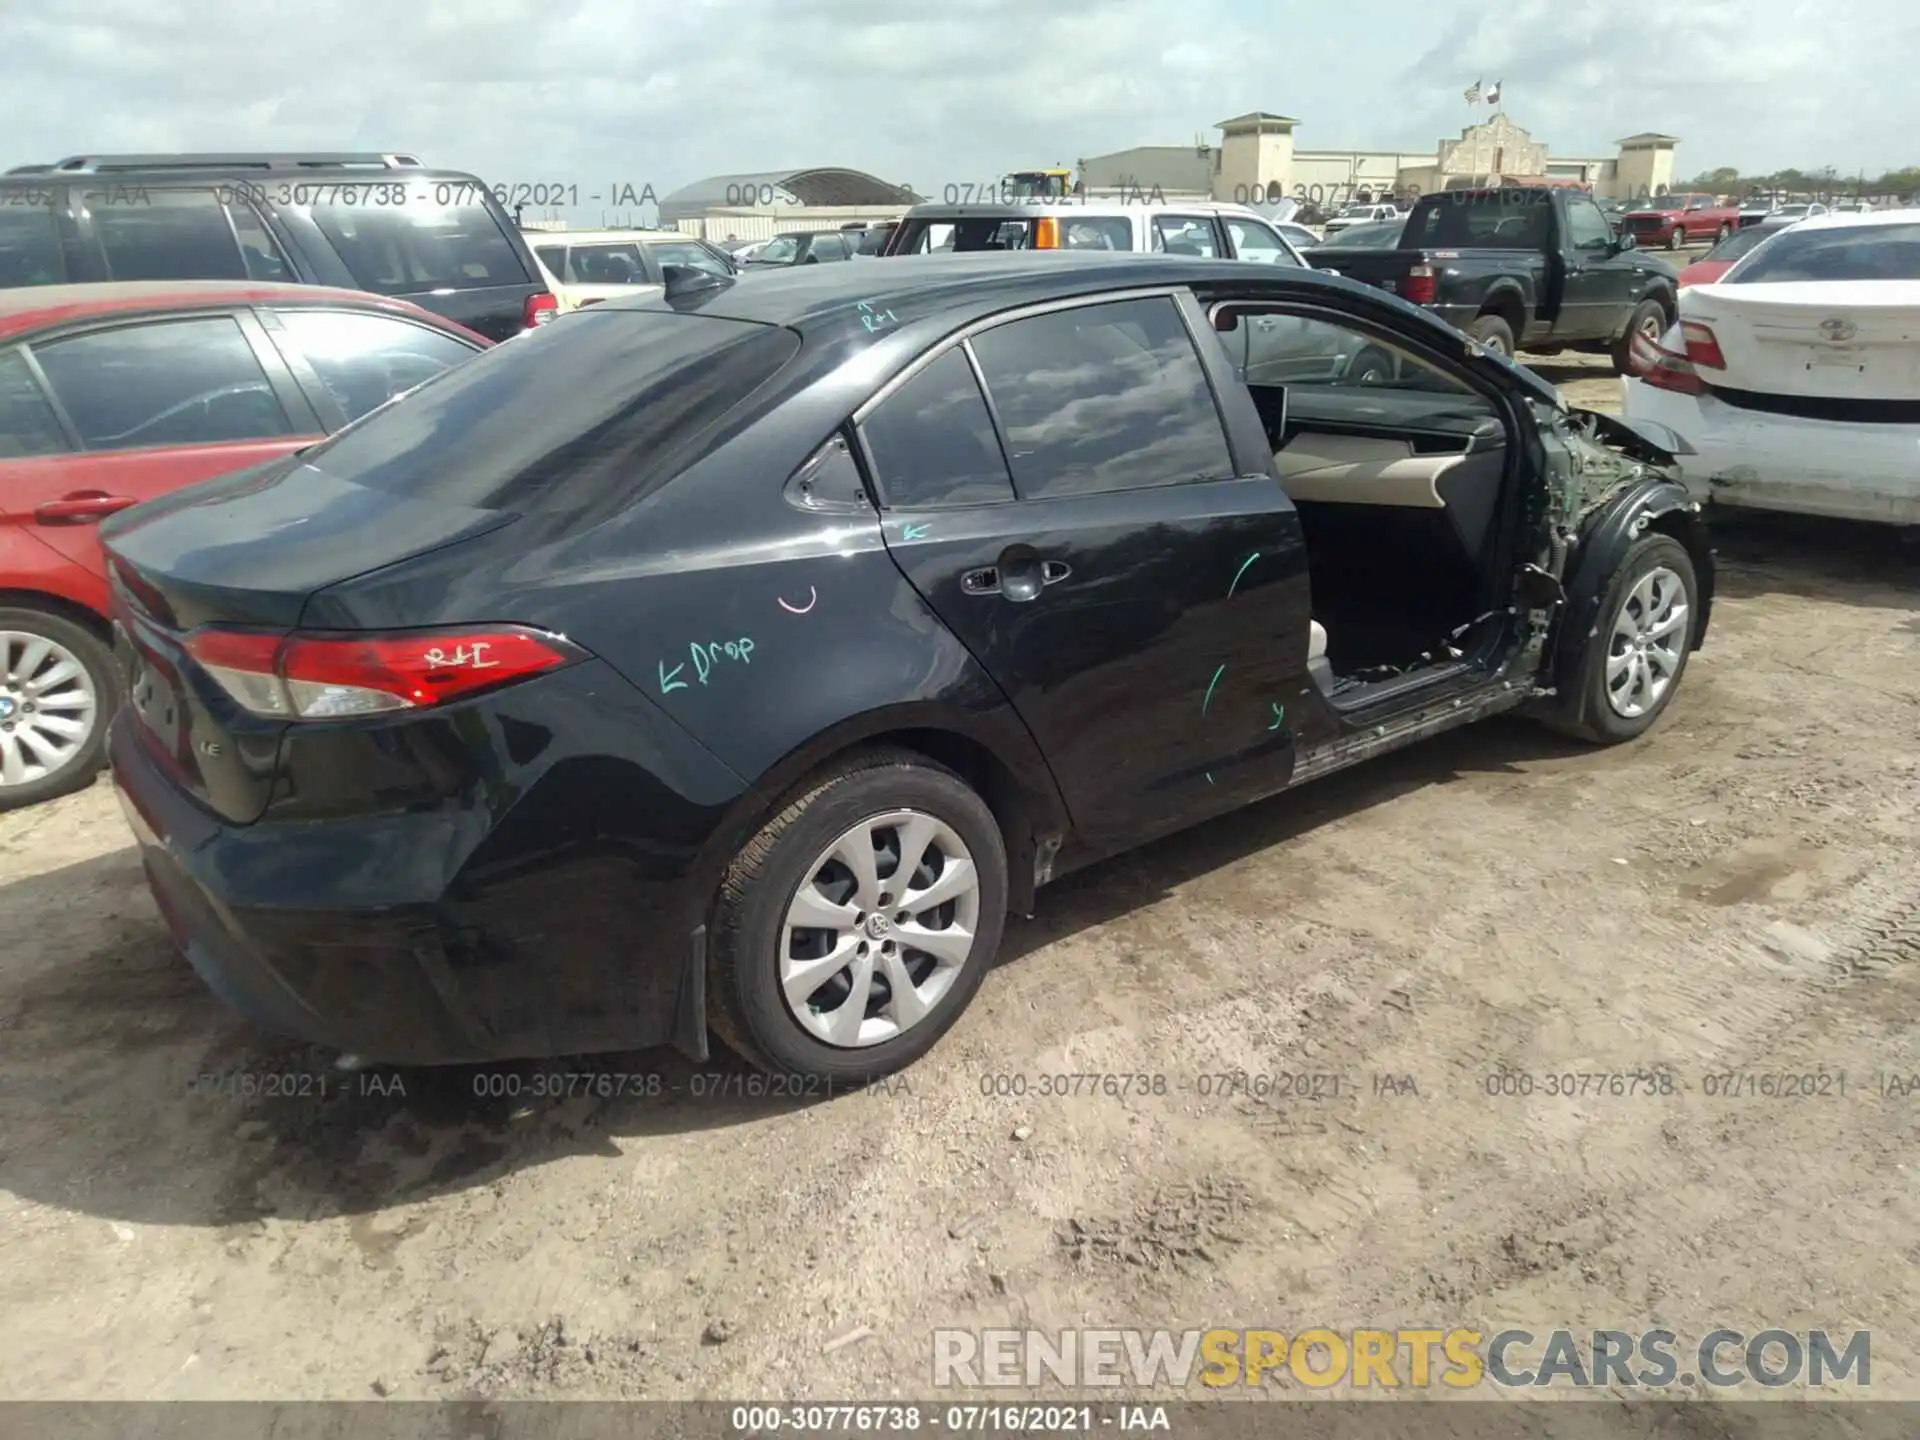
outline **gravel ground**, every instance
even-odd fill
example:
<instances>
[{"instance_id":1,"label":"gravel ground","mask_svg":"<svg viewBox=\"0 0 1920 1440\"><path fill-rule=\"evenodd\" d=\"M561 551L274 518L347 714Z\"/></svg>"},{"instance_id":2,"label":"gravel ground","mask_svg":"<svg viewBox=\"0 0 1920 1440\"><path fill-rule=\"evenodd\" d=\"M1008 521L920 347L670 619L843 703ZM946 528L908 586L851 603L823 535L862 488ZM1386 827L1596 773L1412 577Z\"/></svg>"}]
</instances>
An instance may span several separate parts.
<instances>
[{"instance_id":1,"label":"gravel ground","mask_svg":"<svg viewBox=\"0 0 1920 1440\"><path fill-rule=\"evenodd\" d=\"M1044 893L966 1018L893 1092L805 1102L747 1094L741 1071L644 1053L593 1062L661 1092L612 1099L479 1097L500 1072L408 1071L343 1082L317 1053L267 1039L220 1008L168 946L108 786L0 819L0 1393L13 1398L874 1397L927 1394L934 1326L1401 1326L1872 1329L1875 1397L1919 1397L1915 1105L1870 1077L1919 1072L1920 597L1910 548L1886 532L1785 522L1725 526L1715 629L1671 714L1643 742L1605 752L1570 746L1523 722L1493 722L1332 778L1079 875ZM1676 1075L1674 1095L1492 1098L1488 1075L1655 1069ZM1710 1097L1708 1072L1824 1069L1853 1077L1848 1095L1801 1100ZM1343 1094L1309 1101L1203 1095L1201 1077L1225 1071L1341 1076ZM1164 1075L1166 1095L1038 1097L1038 1076L1066 1071ZM191 1093L191 1077L210 1071L307 1077L275 1098ZM1598 363L1550 371L1582 403L1618 402Z\"/></svg>"}]
</instances>

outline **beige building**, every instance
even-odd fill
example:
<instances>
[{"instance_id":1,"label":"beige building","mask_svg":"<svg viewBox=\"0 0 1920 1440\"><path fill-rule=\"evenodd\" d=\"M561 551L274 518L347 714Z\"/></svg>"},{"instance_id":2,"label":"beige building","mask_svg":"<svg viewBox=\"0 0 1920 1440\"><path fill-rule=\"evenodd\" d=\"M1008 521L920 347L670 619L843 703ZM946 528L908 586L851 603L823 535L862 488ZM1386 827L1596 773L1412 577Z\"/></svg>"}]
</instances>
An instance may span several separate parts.
<instances>
[{"instance_id":1,"label":"beige building","mask_svg":"<svg viewBox=\"0 0 1920 1440\"><path fill-rule=\"evenodd\" d=\"M1613 156L1557 157L1502 112L1462 130L1457 138L1440 140L1432 152L1302 150L1295 145L1297 118L1255 111L1220 123L1221 141L1216 145L1142 147L1080 160L1079 172L1092 195L1141 192L1253 203L1297 197L1323 206L1513 179L1568 181L1589 186L1598 197L1629 199L1666 190L1674 184L1676 137L1647 133L1621 140Z\"/></svg>"}]
</instances>

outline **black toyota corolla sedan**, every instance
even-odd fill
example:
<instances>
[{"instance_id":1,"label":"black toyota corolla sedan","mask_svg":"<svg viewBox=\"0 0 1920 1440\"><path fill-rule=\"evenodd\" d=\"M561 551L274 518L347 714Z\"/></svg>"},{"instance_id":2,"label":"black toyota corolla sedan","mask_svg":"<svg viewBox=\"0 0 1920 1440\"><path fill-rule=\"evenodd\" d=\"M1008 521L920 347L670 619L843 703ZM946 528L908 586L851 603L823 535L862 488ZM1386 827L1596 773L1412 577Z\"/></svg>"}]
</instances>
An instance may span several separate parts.
<instances>
[{"instance_id":1,"label":"black toyota corolla sedan","mask_svg":"<svg viewBox=\"0 0 1920 1440\"><path fill-rule=\"evenodd\" d=\"M1714 571L1699 512L1673 473L1678 436L1566 409L1547 384L1397 298L1318 271L1163 257L1053 254L932 257L885 266L813 267L744 284L697 276L657 297L610 301L480 356L302 454L127 511L105 527L130 695L111 732L111 760L160 910L213 990L262 1024L375 1062L457 1062L675 1044L703 1059L712 1033L773 1071L825 1080L881 1076L923 1054L964 1010L996 955L1005 919L1069 869L1451 727L1520 706L1594 743L1637 737L1670 703L1707 623Z\"/></svg>"}]
</instances>

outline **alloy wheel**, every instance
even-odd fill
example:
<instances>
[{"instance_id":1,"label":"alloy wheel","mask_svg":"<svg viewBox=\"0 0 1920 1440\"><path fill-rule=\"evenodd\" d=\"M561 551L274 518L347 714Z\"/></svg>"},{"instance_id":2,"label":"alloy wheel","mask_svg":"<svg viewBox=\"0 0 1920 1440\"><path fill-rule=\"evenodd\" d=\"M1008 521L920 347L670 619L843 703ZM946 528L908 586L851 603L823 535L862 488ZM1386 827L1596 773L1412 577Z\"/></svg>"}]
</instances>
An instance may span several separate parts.
<instances>
[{"instance_id":1,"label":"alloy wheel","mask_svg":"<svg viewBox=\"0 0 1920 1440\"><path fill-rule=\"evenodd\" d=\"M88 742L98 721L99 703L94 684L84 664L68 649L46 636L24 631L0 631L0 788L20 786L46 778L69 764Z\"/></svg>"},{"instance_id":2,"label":"alloy wheel","mask_svg":"<svg viewBox=\"0 0 1920 1440\"><path fill-rule=\"evenodd\" d=\"M1688 609L1685 585L1676 571L1658 566L1641 577L1627 595L1613 624L1606 664L1606 684L1609 706L1624 719L1638 719L1660 704L1680 671L1688 638Z\"/></svg>"},{"instance_id":3,"label":"alloy wheel","mask_svg":"<svg viewBox=\"0 0 1920 1440\"><path fill-rule=\"evenodd\" d=\"M921 810L901 809L870 817L848 828L813 860L788 905L780 930L779 980L789 1012L813 1037L839 1048L866 1048L897 1038L932 1015L972 956L979 927L981 883L973 857L953 827Z\"/></svg>"}]
</instances>

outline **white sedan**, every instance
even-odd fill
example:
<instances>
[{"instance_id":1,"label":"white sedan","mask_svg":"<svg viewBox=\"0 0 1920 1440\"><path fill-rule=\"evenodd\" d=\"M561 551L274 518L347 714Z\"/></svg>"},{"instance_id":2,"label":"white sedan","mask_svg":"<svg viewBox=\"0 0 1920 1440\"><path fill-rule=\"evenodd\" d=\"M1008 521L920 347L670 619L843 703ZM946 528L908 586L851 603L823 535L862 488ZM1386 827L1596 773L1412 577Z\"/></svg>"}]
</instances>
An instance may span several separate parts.
<instances>
[{"instance_id":1,"label":"white sedan","mask_svg":"<svg viewBox=\"0 0 1920 1440\"><path fill-rule=\"evenodd\" d=\"M1920 524L1920 209L1815 216L1785 228L1750 252L1714 284L1687 287L1679 295L1678 319L1657 344L1636 347L1636 375L1624 382L1626 416L1660 423L1681 435L1697 453L1680 457L1686 481L1697 496L1725 504L1899 524Z\"/></svg>"}]
</instances>

